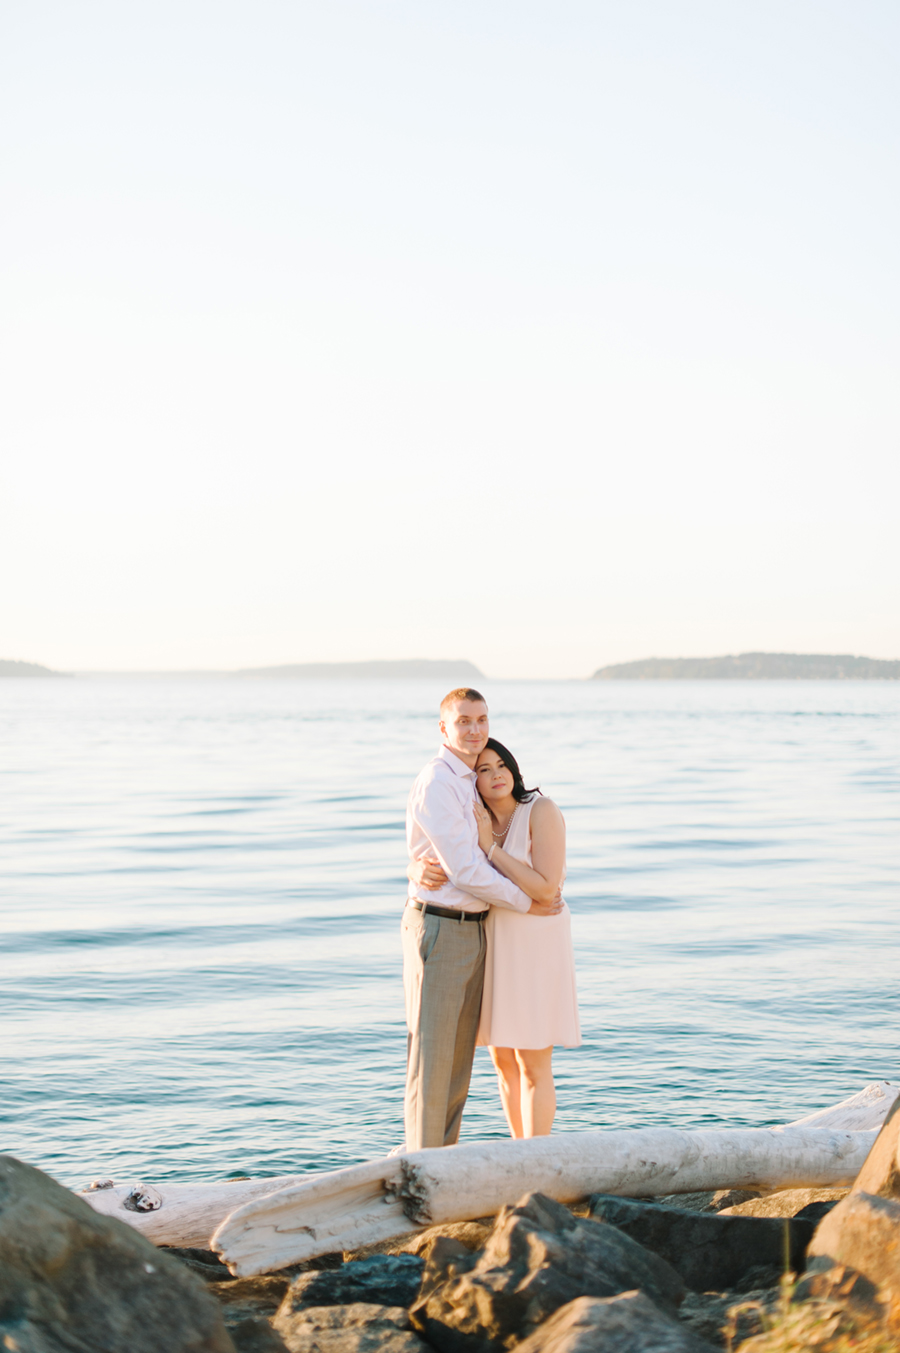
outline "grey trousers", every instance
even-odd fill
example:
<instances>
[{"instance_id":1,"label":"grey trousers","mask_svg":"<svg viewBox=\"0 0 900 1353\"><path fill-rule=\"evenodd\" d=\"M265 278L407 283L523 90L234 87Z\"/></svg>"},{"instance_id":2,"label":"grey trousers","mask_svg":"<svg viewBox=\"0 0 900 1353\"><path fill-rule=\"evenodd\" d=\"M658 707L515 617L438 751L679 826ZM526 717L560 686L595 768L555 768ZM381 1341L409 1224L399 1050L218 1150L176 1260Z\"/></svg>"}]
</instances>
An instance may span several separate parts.
<instances>
[{"instance_id":1,"label":"grey trousers","mask_svg":"<svg viewBox=\"0 0 900 1353\"><path fill-rule=\"evenodd\" d=\"M484 924L433 916L406 907L402 923L402 945L408 1040L408 1058L405 1103L405 1144L408 1151L457 1143L470 1080L481 1005L485 957Z\"/></svg>"}]
</instances>

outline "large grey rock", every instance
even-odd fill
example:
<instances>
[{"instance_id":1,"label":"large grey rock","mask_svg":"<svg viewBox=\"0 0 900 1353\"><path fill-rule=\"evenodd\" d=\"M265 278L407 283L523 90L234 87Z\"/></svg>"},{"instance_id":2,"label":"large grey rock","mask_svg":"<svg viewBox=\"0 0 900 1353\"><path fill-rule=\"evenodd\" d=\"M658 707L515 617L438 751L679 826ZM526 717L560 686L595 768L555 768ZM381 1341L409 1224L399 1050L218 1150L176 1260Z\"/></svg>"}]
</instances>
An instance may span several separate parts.
<instances>
[{"instance_id":1,"label":"large grey rock","mask_svg":"<svg viewBox=\"0 0 900 1353\"><path fill-rule=\"evenodd\" d=\"M524 1338L561 1307L581 1296L608 1297L639 1287L659 1305L673 1313L684 1296L684 1284L671 1266L613 1227L573 1216L564 1206L539 1194L530 1194L515 1207L502 1209L488 1243L470 1271L460 1271L460 1265L471 1263L457 1254L450 1264L446 1281L426 1269L422 1297L411 1310L414 1325L441 1353L496 1353L518 1338Z\"/></svg>"},{"instance_id":2,"label":"large grey rock","mask_svg":"<svg viewBox=\"0 0 900 1353\"><path fill-rule=\"evenodd\" d=\"M354 1303L342 1306L306 1307L299 1310L282 1308L273 1322L289 1353L427 1353L426 1347L411 1328L408 1312L403 1308L381 1306L369 1303Z\"/></svg>"},{"instance_id":3,"label":"large grey rock","mask_svg":"<svg viewBox=\"0 0 900 1353\"><path fill-rule=\"evenodd\" d=\"M516 1346L516 1353L711 1353L713 1346L663 1312L643 1293L634 1291L603 1299L583 1297L574 1300L560 1309L523 1342Z\"/></svg>"},{"instance_id":4,"label":"large grey rock","mask_svg":"<svg viewBox=\"0 0 900 1353\"><path fill-rule=\"evenodd\" d=\"M5 1155L0 1158L0 1347L31 1353L161 1353L235 1353L217 1305L201 1281L176 1260L164 1254L128 1225L95 1212L87 1203L39 1171Z\"/></svg>"},{"instance_id":5,"label":"large grey rock","mask_svg":"<svg viewBox=\"0 0 900 1353\"><path fill-rule=\"evenodd\" d=\"M300 1274L290 1285L284 1299L291 1310L305 1306L336 1306L362 1302L391 1307L409 1307L418 1295L425 1263L422 1257L408 1254L394 1255L378 1255L344 1264L340 1269Z\"/></svg>"},{"instance_id":6,"label":"large grey rock","mask_svg":"<svg viewBox=\"0 0 900 1353\"><path fill-rule=\"evenodd\" d=\"M808 1295L827 1296L829 1287L842 1284L854 1290L850 1299L868 1314L878 1313L891 1331L900 1334L900 1103L899 1099L891 1110L849 1194L820 1222L808 1250L808 1268L811 1279L797 1294L801 1297ZM831 1270L833 1281L822 1277ZM854 1273L863 1281L852 1281Z\"/></svg>"},{"instance_id":7,"label":"large grey rock","mask_svg":"<svg viewBox=\"0 0 900 1353\"><path fill-rule=\"evenodd\" d=\"M777 1281L786 1259L792 1272L802 1271L806 1248L813 1236L815 1222L807 1220L765 1218L692 1212L606 1195L594 1195L591 1201L591 1216L618 1228L640 1244L666 1260L681 1276L688 1287L698 1292L736 1288L751 1271L769 1270L772 1280Z\"/></svg>"}]
</instances>

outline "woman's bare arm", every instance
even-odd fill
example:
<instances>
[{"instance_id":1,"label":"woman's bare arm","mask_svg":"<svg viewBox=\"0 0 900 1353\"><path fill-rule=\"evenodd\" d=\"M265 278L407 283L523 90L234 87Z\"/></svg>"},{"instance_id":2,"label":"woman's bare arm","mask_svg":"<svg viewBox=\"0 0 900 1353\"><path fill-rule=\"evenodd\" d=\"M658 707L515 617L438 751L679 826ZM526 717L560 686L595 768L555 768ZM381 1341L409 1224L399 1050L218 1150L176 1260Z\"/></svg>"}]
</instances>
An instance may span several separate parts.
<instances>
[{"instance_id":1,"label":"woman's bare arm","mask_svg":"<svg viewBox=\"0 0 900 1353\"><path fill-rule=\"evenodd\" d=\"M536 901L547 903L558 897L565 864L565 825L562 813L553 801L542 797L534 806L531 813L531 844L533 868L512 857L498 845L493 850L490 861L500 872ZM475 813L479 828L479 840L483 849L489 850L492 843L490 814L480 805L476 805Z\"/></svg>"}]
</instances>

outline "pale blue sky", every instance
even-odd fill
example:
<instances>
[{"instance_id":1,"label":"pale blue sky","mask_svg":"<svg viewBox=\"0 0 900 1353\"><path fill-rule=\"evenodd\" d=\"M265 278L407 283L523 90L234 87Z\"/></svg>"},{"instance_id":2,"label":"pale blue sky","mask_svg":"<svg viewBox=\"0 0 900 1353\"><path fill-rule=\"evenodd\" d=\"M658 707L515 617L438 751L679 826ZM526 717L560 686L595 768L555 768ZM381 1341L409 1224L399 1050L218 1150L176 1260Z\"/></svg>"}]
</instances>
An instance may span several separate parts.
<instances>
[{"instance_id":1,"label":"pale blue sky","mask_svg":"<svg viewBox=\"0 0 900 1353\"><path fill-rule=\"evenodd\" d=\"M2 348L0 500L0 654L71 668L207 667L370 657L468 656L492 676L583 676L601 663L658 654L705 654L759 648L900 655L900 573L897 538L900 324L898 166L900 162L899 11L894 3L806 0L382 3L193 0L30 2L5 8L0 35Z\"/></svg>"}]
</instances>

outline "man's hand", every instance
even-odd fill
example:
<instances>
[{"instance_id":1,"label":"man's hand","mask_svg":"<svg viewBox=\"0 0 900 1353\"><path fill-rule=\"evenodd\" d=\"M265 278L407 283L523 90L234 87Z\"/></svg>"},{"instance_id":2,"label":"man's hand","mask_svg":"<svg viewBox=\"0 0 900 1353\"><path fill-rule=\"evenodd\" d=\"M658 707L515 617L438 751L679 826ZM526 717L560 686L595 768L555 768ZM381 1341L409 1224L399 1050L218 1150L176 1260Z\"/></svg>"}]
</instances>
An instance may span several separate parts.
<instances>
[{"instance_id":1,"label":"man's hand","mask_svg":"<svg viewBox=\"0 0 900 1353\"><path fill-rule=\"evenodd\" d=\"M561 890L558 890L556 896L551 902L543 903L533 900L531 906L526 914L545 917L559 914L563 908L563 902Z\"/></svg>"},{"instance_id":2,"label":"man's hand","mask_svg":"<svg viewBox=\"0 0 900 1353\"><path fill-rule=\"evenodd\" d=\"M448 877L437 859L430 857L424 857L418 860L411 861L407 870L408 878L418 886L431 891L438 890L449 881Z\"/></svg>"}]
</instances>

